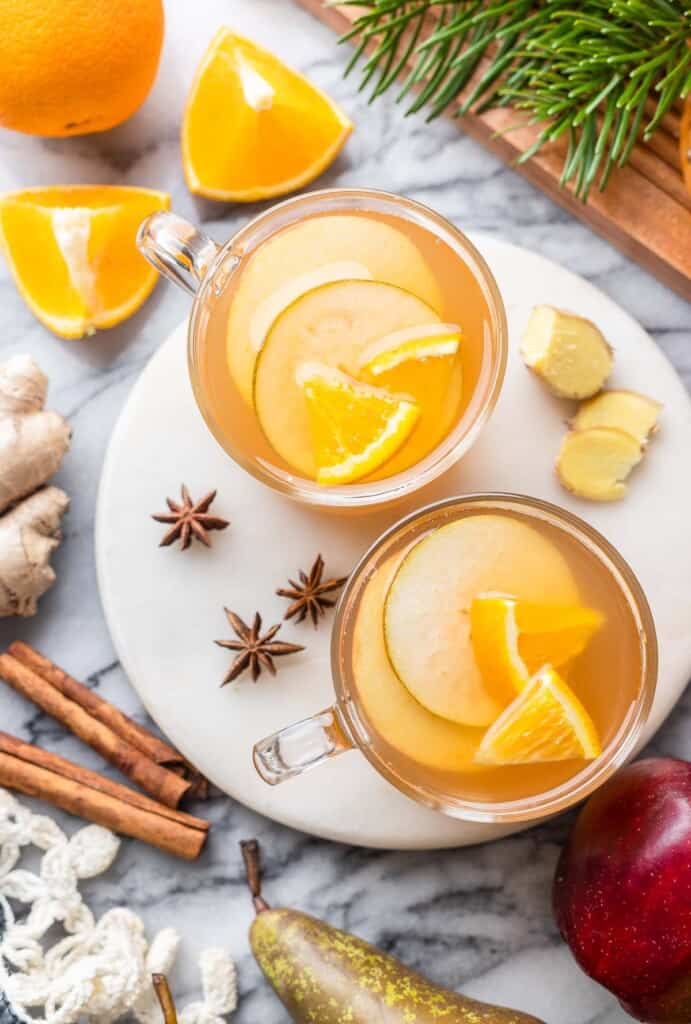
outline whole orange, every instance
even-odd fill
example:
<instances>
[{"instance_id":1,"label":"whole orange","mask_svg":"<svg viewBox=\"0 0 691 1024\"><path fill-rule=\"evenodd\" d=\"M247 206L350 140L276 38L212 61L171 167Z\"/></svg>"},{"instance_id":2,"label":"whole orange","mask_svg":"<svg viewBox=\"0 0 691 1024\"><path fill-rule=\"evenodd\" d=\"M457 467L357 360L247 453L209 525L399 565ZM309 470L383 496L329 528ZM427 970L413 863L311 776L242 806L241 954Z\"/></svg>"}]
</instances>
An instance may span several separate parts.
<instances>
[{"instance_id":1,"label":"whole orange","mask_svg":"<svg viewBox=\"0 0 691 1024\"><path fill-rule=\"evenodd\" d=\"M105 130L124 121L139 107L149 92L157 71L162 43L164 18L162 0L0 0L0 126L35 135L64 136Z\"/></svg>"}]
</instances>

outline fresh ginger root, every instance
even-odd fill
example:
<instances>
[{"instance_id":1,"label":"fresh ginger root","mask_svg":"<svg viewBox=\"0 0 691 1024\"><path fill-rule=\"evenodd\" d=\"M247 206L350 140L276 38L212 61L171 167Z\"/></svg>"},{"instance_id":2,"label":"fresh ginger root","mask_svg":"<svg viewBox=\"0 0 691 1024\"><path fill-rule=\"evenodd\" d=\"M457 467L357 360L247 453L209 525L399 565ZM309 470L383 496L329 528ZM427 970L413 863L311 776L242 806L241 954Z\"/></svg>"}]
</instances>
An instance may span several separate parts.
<instances>
[{"instance_id":1,"label":"fresh ginger root","mask_svg":"<svg viewBox=\"0 0 691 1024\"><path fill-rule=\"evenodd\" d=\"M43 409L47 388L47 378L30 356L18 355L0 366L0 513L21 498L31 494L56 472L70 442L70 428L59 414Z\"/></svg>"},{"instance_id":2,"label":"fresh ginger root","mask_svg":"<svg viewBox=\"0 0 691 1024\"><path fill-rule=\"evenodd\" d=\"M4 513L0 519L0 617L15 615L35 615L38 598L54 583L55 575L49 563L50 555L61 539L60 521L68 505L67 495L56 487L42 488L48 478L56 472L70 443L70 428L60 415L43 409L47 390L47 378L31 357L19 354L0 366L0 514Z\"/></svg>"},{"instance_id":3,"label":"fresh ginger root","mask_svg":"<svg viewBox=\"0 0 691 1024\"><path fill-rule=\"evenodd\" d=\"M613 350L599 330L591 321L547 305L538 305L533 309L522 338L521 351L525 364L541 378L553 394L560 398L581 399L589 398L600 391L613 366Z\"/></svg>"},{"instance_id":4,"label":"fresh ginger root","mask_svg":"<svg viewBox=\"0 0 691 1024\"><path fill-rule=\"evenodd\" d=\"M660 403L640 393L629 390L607 390L581 405L571 424L572 429L579 430L595 427L608 427L625 431L638 440L642 446L657 429L657 421L662 407Z\"/></svg>"},{"instance_id":5,"label":"fresh ginger root","mask_svg":"<svg viewBox=\"0 0 691 1024\"><path fill-rule=\"evenodd\" d=\"M60 521L69 504L68 496L57 487L47 487L39 490L16 506L0 519L0 618L12 615L31 616L37 611L37 599L48 590L55 580L55 574L49 563L50 555L60 542Z\"/></svg>"},{"instance_id":6,"label":"fresh ginger root","mask_svg":"<svg viewBox=\"0 0 691 1024\"><path fill-rule=\"evenodd\" d=\"M624 497L627 491L626 478L642 458L643 450L639 441L630 434L620 429L596 426L578 430L571 430L564 439L556 464L557 475L565 488L577 496L595 501L615 501Z\"/></svg>"}]
</instances>

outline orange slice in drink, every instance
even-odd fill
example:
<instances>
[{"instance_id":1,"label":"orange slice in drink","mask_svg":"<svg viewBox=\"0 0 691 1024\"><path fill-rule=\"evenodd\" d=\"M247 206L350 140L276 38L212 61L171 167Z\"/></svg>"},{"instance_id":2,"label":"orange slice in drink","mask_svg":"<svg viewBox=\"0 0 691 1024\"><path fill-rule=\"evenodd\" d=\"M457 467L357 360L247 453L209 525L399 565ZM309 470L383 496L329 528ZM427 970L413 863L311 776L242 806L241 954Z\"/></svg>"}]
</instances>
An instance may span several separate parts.
<instances>
[{"instance_id":1,"label":"orange slice in drink","mask_svg":"<svg viewBox=\"0 0 691 1024\"><path fill-rule=\"evenodd\" d=\"M561 666L582 652L603 621L603 615L594 609L579 605L558 605L516 600L512 597L495 593L485 593L477 596L472 602L470 615L473 652L486 686L496 699L505 703L512 700L525 686L531 675L547 664Z\"/></svg>"},{"instance_id":2,"label":"orange slice in drink","mask_svg":"<svg viewBox=\"0 0 691 1024\"><path fill-rule=\"evenodd\" d=\"M351 483L375 471L394 454L407 438L417 422L419 410L414 402L359 382L333 367L313 362L299 365L296 376L298 386L302 388L307 403L317 472L317 482L325 486Z\"/></svg>"},{"instance_id":3,"label":"orange slice in drink","mask_svg":"<svg viewBox=\"0 0 691 1024\"><path fill-rule=\"evenodd\" d=\"M360 358L360 366L374 377L378 377L397 368L412 362L416 364L424 360L445 358L452 359L458 352L461 339L461 331L457 325L444 323L432 323L428 325L419 325L394 332L368 346Z\"/></svg>"},{"instance_id":4,"label":"orange slice in drink","mask_svg":"<svg viewBox=\"0 0 691 1024\"><path fill-rule=\"evenodd\" d=\"M169 208L170 198L167 194L146 189L114 186L55 186L5 194L0 199L0 240L19 291L32 312L51 331L64 338L80 338L98 329L114 326L136 311L149 295L159 276L136 249L136 233L143 219L157 210Z\"/></svg>"},{"instance_id":5,"label":"orange slice in drink","mask_svg":"<svg viewBox=\"0 0 691 1024\"><path fill-rule=\"evenodd\" d=\"M519 649L519 632L517 621L515 600L501 595L487 594L474 599L470 609L470 626L473 654L487 690L502 706L512 701L528 682L530 675Z\"/></svg>"},{"instance_id":6,"label":"orange slice in drink","mask_svg":"<svg viewBox=\"0 0 691 1024\"><path fill-rule=\"evenodd\" d=\"M592 760L601 754L601 746L595 725L579 699L552 666L546 666L531 679L521 692L486 732L475 756L476 763L494 766L514 765L579 759Z\"/></svg>"},{"instance_id":7,"label":"orange slice in drink","mask_svg":"<svg viewBox=\"0 0 691 1024\"><path fill-rule=\"evenodd\" d=\"M316 178L334 159L352 130L351 122L335 103L304 77L288 67L276 55L223 27L213 39L197 73L185 110L182 133L183 168L188 186L193 193L220 200L251 201L281 195L299 188Z\"/></svg>"}]
</instances>

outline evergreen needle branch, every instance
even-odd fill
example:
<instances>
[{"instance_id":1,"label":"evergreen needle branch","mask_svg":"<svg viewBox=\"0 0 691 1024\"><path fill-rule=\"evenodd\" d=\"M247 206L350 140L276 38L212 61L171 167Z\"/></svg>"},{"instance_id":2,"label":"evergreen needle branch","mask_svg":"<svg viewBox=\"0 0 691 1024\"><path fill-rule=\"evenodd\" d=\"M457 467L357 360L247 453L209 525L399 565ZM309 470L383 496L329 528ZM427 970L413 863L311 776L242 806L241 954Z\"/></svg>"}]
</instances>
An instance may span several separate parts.
<instances>
[{"instance_id":1,"label":"evergreen needle branch","mask_svg":"<svg viewBox=\"0 0 691 1024\"><path fill-rule=\"evenodd\" d=\"M576 194L585 201L594 183L604 190L614 167L626 164L637 140L650 138L676 100L691 93L691 0L523 0L345 0L344 5L362 10L344 39L354 40L357 48L348 68L362 67L362 88L368 88L372 100L391 88L405 74L399 100L418 90L407 112L427 108L430 120L453 106L457 115L507 105L542 127L536 143L519 158L522 162L562 135L569 141L560 184L571 183ZM375 49L365 57L368 43Z\"/></svg>"}]
</instances>

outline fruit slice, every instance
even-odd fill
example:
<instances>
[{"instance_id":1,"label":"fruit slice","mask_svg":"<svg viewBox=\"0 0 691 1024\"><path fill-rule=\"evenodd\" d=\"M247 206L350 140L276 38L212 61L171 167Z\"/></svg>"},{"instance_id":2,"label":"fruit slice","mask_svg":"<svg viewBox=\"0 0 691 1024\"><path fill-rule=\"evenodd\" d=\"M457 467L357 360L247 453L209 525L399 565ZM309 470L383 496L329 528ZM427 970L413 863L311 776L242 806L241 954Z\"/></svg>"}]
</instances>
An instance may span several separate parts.
<instances>
[{"instance_id":1,"label":"fruit slice","mask_svg":"<svg viewBox=\"0 0 691 1024\"><path fill-rule=\"evenodd\" d=\"M249 201L281 195L299 188L316 178L334 159L352 130L352 124L338 106L304 77L284 64L277 56L223 27L213 38L199 68L186 105L182 133L183 169L188 186L193 193L220 200Z\"/></svg>"},{"instance_id":2,"label":"fruit slice","mask_svg":"<svg viewBox=\"0 0 691 1024\"><path fill-rule=\"evenodd\" d=\"M313 479L317 478L318 465L315 455L310 415L303 388L296 379L297 368L303 363L316 362L339 369L354 378L358 377L358 360L361 352L371 341L399 328L435 321L436 317L430 307L408 292L393 286L373 281L344 281L321 286L300 297L277 318L267 336L258 358L255 376L254 404L258 420L269 442L277 453L294 469ZM357 446L357 436L342 438L344 450L351 440Z\"/></svg>"},{"instance_id":3,"label":"fruit slice","mask_svg":"<svg viewBox=\"0 0 691 1024\"><path fill-rule=\"evenodd\" d=\"M564 664L582 652L603 621L602 613L581 605L561 605L519 601L504 594L486 593L476 596L471 605L471 638L475 659L488 690L498 701L506 703L522 690L532 675L547 663L557 667Z\"/></svg>"},{"instance_id":4,"label":"fruit slice","mask_svg":"<svg viewBox=\"0 0 691 1024\"><path fill-rule=\"evenodd\" d=\"M591 397L601 389L612 368L613 362L613 351L599 330L591 321L546 305L534 307L522 338L521 351L525 364L542 378L552 392L558 397L580 399Z\"/></svg>"},{"instance_id":5,"label":"fruit slice","mask_svg":"<svg viewBox=\"0 0 691 1024\"><path fill-rule=\"evenodd\" d=\"M420 410L415 403L361 383L332 367L314 362L299 364L296 374L297 385L302 388L307 404L315 460L317 467L317 483L324 485L348 484L373 472L389 459L408 437L417 422Z\"/></svg>"},{"instance_id":6,"label":"fruit slice","mask_svg":"<svg viewBox=\"0 0 691 1024\"><path fill-rule=\"evenodd\" d=\"M559 668L581 653L604 622L604 616L598 610L581 605L566 606L527 602L517 602L516 607L516 618L519 635L518 647L523 661L531 675L547 663Z\"/></svg>"},{"instance_id":7,"label":"fruit slice","mask_svg":"<svg viewBox=\"0 0 691 1024\"><path fill-rule=\"evenodd\" d=\"M442 441L457 420L462 397L463 373L462 361L458 356L461 339L461 331L456 324L433 323L402 329L375 341L363 351L360 361L362 379L385 388L390 392L410 395L421 408L420 420L410 443L395 457L387 468L392 475L420 461Z\"/></svg>"},{"instance_id":8,"label":"fruit slice","mask_svg":"<svg viewBox=\"0 0 691 1024\"><path fill-rule=\"evenodd\" d=\"M564 558L551 541L513 514L469 514L428 534L406 554L387 596L384 615L386 642L392 666L408 690L427 710L452 721L475 726L487 725L497 717L504 704L491 695L484 682L472 650L470 613L473 600L480 592L495 591L512 594L520 600L572 604L579 604L578 587Z\"/></svg>"},{"instance_id":9,"label":"fruit slice","mask_svg":"<svg viewBox=\"0 0 691 1024\"><path fill-rule=\"evenodd\" d=\"M434 323L429 325L419 325L394 332L368 346L362 354L359 361L360 368L369 372L372 376L376 377L409 362L417 363L432 358L454 357L459 349L461 338L461 330L456 324Z\"/></svg>"},{"instance_id":10,"label":"fruit slice","mask_svg":"<svg viewBox=\"0 0 691 1024\"><path fill-rule=\"evenodd\" d=\"M62 338L80 338L96 329L110 327L120 322L137 310L149 295L158 279L158 274L138 252L135 242L137 230L142 220L154 211L169 208L171 198L166 194L145 189L114 186L56 186L6 194L0 198L0 240L19 291L33 313L47 327Z\"/></svg>"},{"instance_id":11,"label":"fruit slice","mask_svg":"<svg viewBox=\"0 0 691 1024\"><path fill-rule=\"evenodd\" d=\"M573 429L580 430L595 427L608 427L622 430L634 437L642 446L655 430L662 405L658 402L634 391L626 390L610 390L603 392L581 406L571 424Z\"/></svg>"},{"instance_id":12,"label":"fruit slice","mask_svg":"<svg viewBox=\"0 0 691 1024\"><path fill-rule=\"evenodd\" d=\"M472 602L470 612L471 642L476 663L487 691L502 707L512 701L528 682L530 674L519 650L519 633L516 614L516 601L512 598L494 594L479 595Z\"/></svg>"},{"instance_id":13,"label":"fruit slice","mask_svg":"<svg viewBox=\"0 0 691 1024\"><path fill-rule=\"evenodd\" d=\"M393 671L386 648L382 626L382 609L386 595L403 555L397 554L377 568L365 587L353 632L353 675L364 715L370 728L384 738L387 744L402 755L429 768L452 772L465 772L482 770L472 761L483 735L483 731L448 721L429 712L416 701Z\"/></svg>"},{"instance_id":14,"label":"fruit slice","mask_svg":"<svg viewBox=\"0 0 691 1024\"><path fill-rule=\"evenodd\" d=\"M419 251L404 233L384 221L357 214L329 214L310 217L282 230L262 243L241 265L237 287L230 307L227 334L227 358L231 374L243 398L251 405L255 364L268 332L278 315L300 296L320 284L343 279L343 264L357 264L350 279L367 279L397 286L416 295L434 311L441 307L441 299L436 282ZM402 325L388 324L382 329L382 334ZM310 283L307 276L313 273L323 277ZM433 311L432 321L439 319Z\"/></svg>"},{"instance_id":15,"label":"fruit slice","mask_svg":"<svg viewBox=\"0 0 691 1024\"><path fill-rule=\"evenodd\" d=\"M596 501L612 501L622 499L627 492L626 478L642 458L643 450L638 440L625 431L604 427L592 427L584 430L572 430L565 437L555 465L559 479L566 489L580 497Z\"/></svg>"},{"instance_id":16,"label":"fruit slice","mask_svg":"<svg viewBox=\"0 0 691 1024\"><path fill-rule=\"evenodd\" d=\"M551 666L546 666L532 678L523 690L487 731L475 756L477 764L500 766L582 759L592 760L601 754L600 742L594 723L581 702L557 672Z\"/></svg>"}]
</instances>

